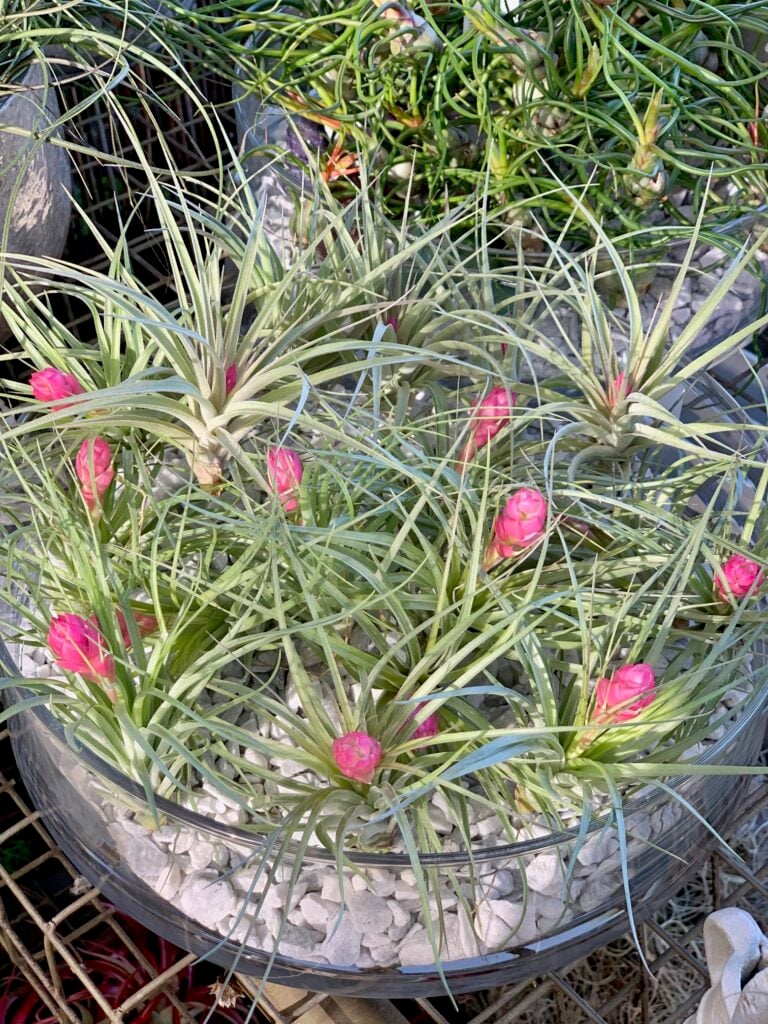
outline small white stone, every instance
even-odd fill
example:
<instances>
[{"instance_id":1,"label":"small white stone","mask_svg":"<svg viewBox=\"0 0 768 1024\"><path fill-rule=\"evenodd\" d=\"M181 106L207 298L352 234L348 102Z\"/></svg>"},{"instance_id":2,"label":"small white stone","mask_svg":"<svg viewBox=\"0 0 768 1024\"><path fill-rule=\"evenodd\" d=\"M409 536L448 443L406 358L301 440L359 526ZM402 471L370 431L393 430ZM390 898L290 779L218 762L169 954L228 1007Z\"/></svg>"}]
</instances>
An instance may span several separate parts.
<instances>
[{"instance_id":1,"label":"small white stone","mask_svg":"<svg viewBox=\"0 0 768 1024\"><path fill-rule=\"evenodd\" d=\"M285 923L279 935L278 942L278 950L281 955L300 958L313 951L315 946L322 940L322 936L311 929L298 927L289 923Z\"/></svg>"},{"instance_id":2,"label":"small white stone","mask_svg":"<svg viewBox=\"0 0 768 1024\"><path fill-rule=\"evenodd\" d=\"M335 870L333 873L325 876L322 884L321 895L323 899L333 901L337 903L341 903L341 895L338 876ZM345 875L344 882L344 896L345 902L354 891L351 884L351 880Z\"/></svg>"},{"instance_id":3,"label":"small white stone","mask_svg":"<svg viewBox=\"0 0 768 1024\"><path fill-rule=\"evenodd\" d=\"M502 830L502 824L498 815L494 814L476 823L477 835L483 837L500 834Z\"/></svg>"},{"instance_id":4,"label":"small white stone","mask_svg":"<svg viewBox=\"0 0 768 1024\"><path fill-rule=\"evenodd\" d=\"M228 883L217 878L215 874L207 872L193 872L186 877L178 894L174 901L184 913L205 926L214 928L225 919L234 915L237 908L237 903L233 889Z\"/></svg>"},{"instance_id":5,"label":"small white stone","mask_svg":"<svg viewBox=\"0 0 768 1024\"><path fill-rule=\"evenodd\" d=\"M398 950L398 956L401 966L405 967L427 965L434 965L435 955L427 931L423 929L406 939Z\"/></svg>"},{"instance_id":6,"label":"small white stone","mask_svg":"<svg viewBox=\"0 0 768 1024\"><path fill-rule=\"evenodd\" d=\"M410 914L406 912L396 900L388 900L387 904L392 914L393 921L392 922L394 927L409 927L411 922L411 918Z\"/></svg>"},{"instance_id":7,"label":"small white stone","mask_svg":"<svg viewBox=\"0 0 768 1024\"><path fill-rule=\"evenodd\" d=\"M157 845L150 841L127 833L123 828L124 822L109 824L108 829L117 846L119 853L133 873L149 885L154 887L163 873L167 870L170 863L170 856Z\"/></svg>"},{"instance_id":8,"label":"small white stone","mask_svg":"<svg viewBox=\"0 0 768 1024\"><path fill-rule=\"evenodd\" d=\"M301 773L305 770L305 765L287 758L282 758L272 757L271 764L273 769L286 778L293 778Z\"/></svg>"},{"instance_id":9,"label":"small white stone","mask_svg":"<svg viewBox=\"0 0 768 1024\"><path fill-rule=\"evenodd\" d=\"M171 900L177 893L181 884L183 876L179 865L175 863L171 863L167 869L160 874L155 885L155 890L162 899Z\"/></svg>"},{"instance_id":10,"label":"small white stone","mask_svg":"<svg viewBox=\"0 0 768 1024\"><path fill-rule=\"evenodd\" d=\"M564 877L558 856L554 854L543 853L536 856L525 867L526 876L529 888L535 892L549 895L553 895L561 891L563 885Z\"/></svg>"},{"instance_id":11,"label":"small white stone","mask_svg":"<svg viewBox=\"0 0 768 1024\"><path fill-rule=\"evenodd\" d=\"M195 870L203 870L208 867L214 858L215 848L213 844L203 841L198 841L192 845L188 852L191 866Z\"/></svg>"},{"instance_id":12,"label":"small white stone","mask_svg":"<svg viewBox=\"0 0 768 1024\"><path fill-rule=\"evenodd\" d=\"M135 820L127 819L122 824L123 830L130 835L144 839L150 838L150 834L148 829Z\"/></svg>"},{"instance_id":13,"label":"small white stone","mask_svg":"<svg viewBox=\"0 0 768 1024\"><path fill-rule=\"evenodd\" d=\"M476 932L485 945L492 949L497 949L511 945L523 945L533 940L537 935L534 912L529 900L528 905L500 900L485 900L476 907Z\"/></svg>"},{"instance_id":14,"label":"small white stone","mask_svg":"<svg viewBox=\"0 0 768 1024\"><path fill-rule=\"evenodd\" d=\"M374 963L380 965L387 965L396 959L397 949L394 941L389 941L385 944L376 946L370 950L370 956Z\"/></svg>"},{"instance_id":15,"label":"small white stone","mask_svg":"<svg viewBox=\"0 0 768 1024\"><path fill-rule=\"evenodd\" d=\"M316 893L310 893L301 900L299 907L309 926L320 932L325 933L334 926L339 914L339 904L323 899Z\"/></svg>"},{"instance_id":16,"label":"small white stone","mask_svg":"<svg viewBox=\"0 0 768 1024\"><path fill-rule=\"evenodd\" d=\"M386 898L393 895L395 891L395 878L393 874L385 869L375 868L369 869L370 889L375 895Z\"/></svg>"},{"instance_id":17,"label":"small white stone","mask_svg":"<svg viewBox=\"0 0 768 1024\"><path fill-rule=\"evenodd\" d=\"M611 831L602 831L589 837L577 854L577 861L584 866L604 863L615 858L619 848L618 837Z\"/></svg>"},{"instance_id":18,"label":"small white stone","mask_svg":"<svg viewBox=\"0 0 768 1024\"><path fill-rule=\"evenodd\" d=\"M348 899L346 905L354 928L362 934L384 934L393 922L393 915L385 899L366 891L361 892L353 892Z\"/></svg>"},{"instance_id":19,"label":"small white stone","mask_svg":"<svg viewBox=\"0 0 768 1024\"><path fill-rule=\"evenodd\" d=\"M351 965L356 964L360 956L362 935L353 928L347 914L344 914L343 919L334 926L320 948L321 953L331 964L344 965Z\"/></svg>"},{"instance_id":20,"label":"small white stone","mask_svg":"<svg viewBox=\"0 0 768 1024\"><path fill-rule=\"evenodd\" d=\"M419 890L414 886L410 886L397 880L395 887L394 896L398 902L406 902L411 901L416 902L420 902L420 897Z\"/></svg>"}]
</instances>

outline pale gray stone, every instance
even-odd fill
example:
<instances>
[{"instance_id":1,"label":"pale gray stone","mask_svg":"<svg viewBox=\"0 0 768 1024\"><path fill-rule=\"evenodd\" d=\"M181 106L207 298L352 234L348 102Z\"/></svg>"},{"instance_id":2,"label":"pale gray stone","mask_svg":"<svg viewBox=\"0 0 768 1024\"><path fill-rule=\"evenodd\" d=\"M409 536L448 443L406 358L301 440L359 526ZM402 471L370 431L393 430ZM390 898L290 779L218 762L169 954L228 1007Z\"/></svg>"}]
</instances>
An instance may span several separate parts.
<instances>
[{"instance_id":1,"label":"pale gray stone","mask_svg":"<svg viewBox=\"0 0 768 1024\"><path fill-rule=\"evenodd\" d=\"M326 875L323 880L321 894L322 898L326 900L330 900L337 903L341 903L341 894L338 875L335 871L333 874ZM344 882L344 894L345 902L354 893L349 877L345 875Z\"/></svg>"},{"instance_id":2,"label":"pale gray stone","mask_svg":"<svg viewBox=\"0 0 768 1024\"><path fill-rule=\"evenodd\" d=\"M203 870L208 867L214 858L215 848L213 844L203 841L198 841L192 845L188 851L190 862L194 870Z\"/></svg>"},{"instance_id":3,"label":"pale gray stone","mask_svg":"<svg viewBox=\"0 0 768 1024\"><path fill-rule=\"evenodd\" d=\"M133 873L149 885L154 887L163 873L167 870L170 864L169 854L149 840L127 833L124 829L125 822L117 823L108 825L109 832L115 842L120 855Z\"/></svg>"},{"instance_id":4,"label":"pale gray stone","mask_svg":"<svg viewBox=\"0 0 768 1024\"><path fill-rule=\"evenodd\" d=\"M380 965L388 965L395 961L397 951L395 941L390 941L384 944L373 947L370 951L370 956L374 963Z\"/></svg>"},{"instance_id":5,"label":"pale gray stone","mask_svg":"<svg viewBox=\"0 0 768 1024\"><path fill-rule=\"evenodd\" d=\"M352 925L346 912L341 920L333 927L320 948L321 955L327 959L329 963L340 965L352 965L358 962L360 956L362 935Z\"/></svg>"},{"instance_id":6,"label":"pale gray stone","mask_svg":"<svg viewBox=\"0 0 768 1024\"><path fill-rule=\"evenodd\" d=\"M406 926L410 928L411 920L411 916L402 907L397 900L388 900L387 904L392 914L393 926L398 927Z\"/></svg>"},{"instance_id":7,"label":"pale gray stone","mask_svg":"<svg viewBox=\"0 0 768 1024\"><path fill-rule=\"evenodd\" d=\"M174 901L184 913L208 927L214 928L221 922L235 914L237 907L237 901L232 887L225 881L221 880L212 872L192 872L185 879L179 892Z\"/></svg>"},{"instance_id":8,"label":"pale gray stone","mask_svg":"<svg viewBox=\"0 0 768 1024\"><path fill-rule=\"evenodd\" d=\"M299 905L301 912L309 925L313 928L324 933L333 927L339 914L339 905L331 901L325 900L315 893L310 893L303 897Z\"/></svg>"},{"instance_id":9,"label":"pale gray stone","mask_svg":"<svg viewBox=\"0 0 768 1024\"><path fill-rule=\"evenodd\" d=\"M323 938L319 933L309 928L298 927L289 923L285 923L279 935L278 944L278 950L282 955L295 956L310 953Z\"/></svg>"},{"instance_id":10,"label":"pale gray stone","mask_svg":"<svg viewBox=\"0 0 768 1024\"><path fill-rule=\"evenodd\" d=\"M385 869L375 868L369 869L370 889L377 896L385 898L394 895L396 884L394 875Z\"/></svg>"},{"instance_id":11,"label":"pale gray stone","mask_svg":"<svg viewBox=\"0 0 768 1024\"><path fill-rule=\"evenodd\" d=\"M427 932L423 929L404 940L398 951L398 956L401 966L406 967L426 965L433 965L435 961L435 955Z\"/></svg>"},{"instance_id":12,"label":"pale gray stone","mask_svg":"<svg viewBox=\"0 0 768 1024\"><path fill-rule=\"evenodd\" d=\"M584 866L598 865L615 859L619 848L618 837L611 831L603 831L589 837L577 854L577 861Z\"/></svg>"},{"instance_id":13,"label":"pale gray stone","mask_svg":"<svg viewBox=\"0 0 768 1024\"><path fill-rule=\"evenodd\" d=\"M481 941L492 950L511 945L523 945L533 940L537 934L534 911L530 904L513 903L505 900L487 900L480 903L476 909L476 931Z\"/></svg>"},{"instance_id":14,"label":"pale gray stone","mask_svg":"<svg viewBox=\"0 0 768 1024\"><path fill-rule=\"evenodd\" d=\"M155 884L155 890L162 899L171 900L179 890L183 877L180 866L176 863L172 862L165 870L160 873Z\"/></svg>"},{"instance_id":15,"label":"pale gray stone","mask_svg":"<svg viewBox=\"0 0 768 1024\"><path fill-rule=\"evenodd\" d=\"M525 872L529 888L535 892L550 895L560 892L563 886L564 873L561 868L559 857L555 854L543 853L536 856L526 865Z\"/></svg>"},{"instance_id":16,"label":"pale gray stone","mask_svg":"<svg viewBox=\"0 0 768 1024\"><path fill-rule=\"evenodd\" d=\"M393 922L393 915L385 899L366 891L353 892L348 899L346 905L354 928L363 934L384 934Z\"/></svg>"}]
</instances>

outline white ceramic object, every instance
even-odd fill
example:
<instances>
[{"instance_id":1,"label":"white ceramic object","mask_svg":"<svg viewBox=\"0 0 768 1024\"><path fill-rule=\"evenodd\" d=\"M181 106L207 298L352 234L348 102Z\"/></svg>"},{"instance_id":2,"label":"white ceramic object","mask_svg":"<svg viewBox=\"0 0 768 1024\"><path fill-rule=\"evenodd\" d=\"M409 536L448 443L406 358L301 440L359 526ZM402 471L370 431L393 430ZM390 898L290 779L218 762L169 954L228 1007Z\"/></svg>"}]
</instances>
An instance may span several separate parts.
<instances>
[{"instance_id":1,"label":"white ceramic object","mask_svg":"<svg viewBox=\"0 0 768 1024\"><path fill-rule=\"evenodd\" d=\"M686 1024L768 1024L768 939L750 914L738 908L727 908L711 914L704 924L704 940L711 987L705 995L695 1016L690 1017Z\"/></svg>"}]
</instances>

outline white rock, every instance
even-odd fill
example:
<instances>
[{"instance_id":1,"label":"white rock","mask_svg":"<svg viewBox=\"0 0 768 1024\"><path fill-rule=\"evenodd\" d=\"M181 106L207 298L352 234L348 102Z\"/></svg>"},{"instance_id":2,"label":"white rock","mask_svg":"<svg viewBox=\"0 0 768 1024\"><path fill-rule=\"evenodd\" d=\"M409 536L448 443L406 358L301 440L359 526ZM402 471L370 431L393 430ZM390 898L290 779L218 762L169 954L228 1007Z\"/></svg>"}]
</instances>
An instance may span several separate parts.
<instances>
[{"instance_id":1,"label":"white rock","mask_svg":"<svg viewBox=\"0 0 768 1024\"><path fill-rule=\"evenodd\" d=\"M392 914L392 922L394 927L410 926L411 920L411 915L404 910L396 900L388 900L387 904Z\"/></svg>"},{"instance_id":2,"label":"white rock","mask_svg":"<svg viewBox=\"0 0 768 1024\"><path fill-rule=\"evenodd\" d=\"M502 824L498 815L493 815L477 822L476 826L477 834L482 837L501 834Z\"/></svg>"},{"instance_id":3,"label":"white rock","mask_svg":"<svg viewBox=\"0 0 768 1024\"><path fill-rule=\"evenodd\" d=\"M126 823L114 823L109 825L108 829L116 844L121 857L135 875L152 887L156 886L162 874L167 871L170 864L170 857L166 852L149 840L128 834L122 826Z\"/></svg>"},{"instance_id":4,"label":"white rock","mask_svg":"<svg viewBox=\"0 0 768 1024\"><path fill-rule=\"evenodd\" d=\"M525 905L504 900L485 900L476 907L476 932L482 942L491 949L497 949L511 945L522 945L533 940L537 934L534 911L530 901Z\"/></svg>"},{"instance_id":5,"label":"white rock","mask_svg":"<svg viewBox=\"0 0 768 1024\"><path fill-rule=\"evenodd\" d=\"M272 768L286 778L292 778L300 774L305 770L305 766L300 763L287 758L272 757L271 762Z\"/></svg>"},{"instance_id":6,"label":"white rock","mask_svg":"<svg viewBox=\"0 0 768 1024\"><path fill-rule=\"evenodd\" d=\"M370 883L369 888L376 895L385 898L394 895L396 883L394 875L385 869L375 868L371 868L369 872Z\"/></svg>"},{"instance_id":7,"label":"white rock","mask_svg":"<svg viewBox=\"0 0 768 1024\"><path fill-rule=\"evenodd\" d=\"M327 959L329 963L340 965L354 965L359 959L361 948L361 934L353 928L346 912L342 919L332 929L320 948L321 955Z\"/></svg>"},{"instance_id":8,"label":"white rock","mask_svg":"<svg viewBox=\"0 0 768 1024\"><path fill-rule=\"evenodd\" d=\"M370 955L375 964L383 965L387 965L395 960L397 951L396 945L394 941L390 941L385 944L374 947L370 951Z\"/></svg>"},{"instance_id":9,"label":"white rock","mask_svg":"<svg viewBox=\"0 0 768 1024\"><path fill-rule=\"evenodd\" d=\"M221 922L235 914L237 907L237 901L232 887L225 881L218 879L213 872L193 872L185 878L177 896L174 901L185 914L208 927L214 928Z\"/></svg>"},{"instance_id":10,"label":"white rock","mask_svg":"<svg viewBox=\"0 0 768 1024\"><path fill-rule=\"evenodd\" d=\"M322 884L321 895L323 899L333 901L337 903L341 903L341 895L337 873L334 870L333 873L325 876ZM344 876L344 896L346 902L354 892L349 876Z\"/></svg>"},{"instance_id":11,"label":"white rock","mask_svg":"<svg viewBox=\"0 0 768 1024\"><path fill-rule=\"evenodd\" d=\"M196 870L203 870L208 867L214 857L215 852L215 848L213 844L203 841L199 841L193 844L188 852L191 865Z\"/></svg>"},{"instance_id":12,"label":"white rock","mask_svg":"<svg viewBox=\"0 0 768 1024\"><path fill-rule=\"evenodd\" d=\"M393 913L387 904L386 900L366 891L362 892L353 892L348 899L346 905L354 928L364 935L385 933L393 921Z\"/></svg>"},{"instance_id":13,"label":"white rock","mask_svg":"<svg viewBox=\"0 0 768 1024\"><path fill-rule=\"evenodd\" d=\"M577 855L577 861L584 866L588 866L605 863L616 859L619 848L618 838L613 831L603 831L589 836Z\"/></svg>"},{"instance_id":14,"label":"white rock","mask_svg":"<svg viewBox=\"0 0 768 1024\"><path fill-rule=\"evenodd\" d=\"M339 904L323 899L316 893L311 893L303 897L299 905L299 909L310 926L320 932L325 933L334 926L339 914Z\"/></svg>"},{"instance_id":15,"label":"white rock","mask_svg":"<svg viewBox=\"0 0 768 1024\"><path fill-rule=\"evenodd\" d=\"M563 886L563 873L558 856L554 854L543 853L536 856L526 865L525 870L529 888L535 892L550 895L560 892Z\"/></svg>"},{"instance_id":16,"label":"white rock","mask_svg":"<svg viewBox=\"0 0 768 1024\"><path fill-rule=\"evenodd\" d=\"M166 870L160 873L155 886L155 890L163 899L170 900L175 896L179 889L183 878L181 869L177 863L171 863Z\"/></svg>"},{"instance_id":17,"label":"white rock","mask_svg":"<svg viewBox=\"0 0 768 1024\"><path fill-rule=\"evenodd\" d=\"M281 955L300 958L314 951L314 947L322 940L323 936L309 928L301 928L286 922L279 933L278 942L278 950Z\"/></svg>"},{"instance_id":18,"label":"white rock","mask_svg":"<svg viewBox=\"0 0 768 1024\"><path fill-rule=\"evenodd\" d=\"M268 766L267 756L249 747L245 748L243 756L246 761L251 764L266 769Z\"/></svg>"},{"instance_id":19,"label":"white rock","mask_svg":"<svg viewBox=\"0 0 768 1024\"><path fill-rule=\"evenodd\" d=\"M584 880L584 887L579 895L579 904L582 909L588 911L596 908L606 901L613 898L622 885L621 878L619 874L613 872L605 873L593 870Z\"/></svg>"},{"instance_id":20,"label":"white rock","mask_svg":"<svg viewBox=\"0 0 768 1024\"><path fill-rule=\"evenodd\" d=\"M401 966L405 967L421 965L433 965L435 961L435 955L426 930L422 929L421 931L409 937L400 947L398 951L398 958Z\"/></svg>"}]
</instances>

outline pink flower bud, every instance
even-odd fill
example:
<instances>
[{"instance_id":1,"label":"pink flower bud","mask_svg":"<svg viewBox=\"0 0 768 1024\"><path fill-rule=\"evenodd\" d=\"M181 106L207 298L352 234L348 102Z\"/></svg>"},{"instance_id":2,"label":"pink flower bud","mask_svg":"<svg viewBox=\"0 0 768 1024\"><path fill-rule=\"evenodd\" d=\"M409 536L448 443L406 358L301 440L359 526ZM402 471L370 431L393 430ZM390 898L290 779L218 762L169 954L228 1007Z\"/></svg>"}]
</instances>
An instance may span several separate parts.
<instances>
[{"instance_id":1,"label":"pink flower bud","mask_svg":"<svg viewBox=\"0 0 768 1024\"><path fill-rule=\"evenodd\" d=\"M354 731L345 734L333 740L332 747L332 753L337 766L342 774L348 778L368 784L372 782L376 769L382 759L382 750L380 742L364 732Z\"/></svg>"},{"instance_id":2,"label":"pink flower bud","mask_svg":"<svg viewBox=\"0 0 768 1024\"><path fill-rule=\"evenodd\" d=\"M114 662L107 650L105 640L94 617L88 619L76 614L64 614L54 617L51 621L48 633L48 645L58 665L61 669L79 674L86 678L96 682L112 681L114 677Z\"/></svg>"},{"instance_id":3,"label":"pink flower bud","mask_svg":"<svg viewBox=\"0 0 768 1024\"><path fill-rule=\"evenodd\" d=\"M613 723L630 721L653 701L655 693L655 675L651 665L644 663L623 666L614 673L611 679L600 678L596 684L593 721L601 723Z\"/></svg>"},{"instance_id":4,"label":"pink flower bud","mask_svg":"<svg viewBox=\"0 0 768 1024\"><path fill-rule=\"evenodd\" d=\"M411 739L417 739L430 738L436 736L439 732L439 725L438 718L436 713L430 713L413 731L411 735ZM409 719L413 719L421 710L425 705L422 703L416 706L409 714Z\"/></svg>"},{"instance_id":5,"label":"pink flower bud","mask_svg":"<svg viewBox=\"0 0 768 1024\"><path fill-rule=\"evenodd\" d=\"M157 618L149 614L138 612L133 613L137 629L140 637L148 635L156 630L158 626ZM122 639L126 649L130 649L132 642L131 637L126 618L121 609L117 609L116 615Z\"/></svg>"},{"instance_id":6,"label":"pink flower bud","mask_svg":"<svg viewBox=\"0 0 768 1024\"><path fill-rule=\"evenodd\" d=\"M295 511L299 505L296 493L303 475L303 467L299 455L294 451L287 448L279 447L269 449L267 456L269 481L274 491L280 498L283 509L287 512Z\"/></svg>"},{"instance_id":7,"label":"pink flower bud","mask_svg":"<svg viewBox=\"0 0 768 1024\"><path fill-rule=\"evenodd\" d=\"M74 376L63 372L53 367L48 367L31 374L29 381L35 399L41 402L49 403L54 410L64 408L73 403L61 400L82 394L83 388Z\"/></svg>"},{"instance_id":8,"label":"pink flower bud","mask_svg":"<svg viewBox=\"0 0 768 1024\"><path fill-rule=\"evenodd\" d=\"M717 597L722 601L729 601L730 597L741 598L758 591L765 581L765 575L760 565L740 554L732 555L715 575L714 580L714 587Z\"/></svg>"},{"instance_id":9,"label":"pink flower bud","mask_svg":"<svg viewBox=\"0 0 768 1024\"><path fill-rule=\"evenodd\" d=\"M493 544L500 557L512 557L539 541L545 535L548 512L548 504L541 492L532 488L522 488L507 501L503 510L497 517L494 523L494 537Z\"/></svg>"},{"instance_id":10,"label":"pink flower bud","mask_svg":"<svg viewBox=\"0 0 768 1024\"><path fill-rule=\"evenodd\" d=\"M625 386L625 372L621 371L617 376L608 386L608 405L610 409L614 409L623 397L632 390L632 382L628 379Z\"/></svg>"},{"instance_id":11,"label":"pink flower bud","mask_svg":"<svg viewBox=\"0 0 768 1024\"><path fill-rule=\"evenodd\" d=\"M493 389L482 399L475 400L472 404L472 413L469 426L470 438L462 452L461 461L463 465L472 458L476 451L489 443L510 420L511 412L516 400L516 394L501 386Z\"/></svg>"},{"instance_id":12,"label":"pink flower bud","mask_svg":"<svg viewBox=\"0 0 768 1024\"><path fill-rule=\"evenodd\" d=\"M238 372L236 364L232 364L226 369L225 378L225 389L226 395L230 394L232 390L236 387L238 379Z\"/></svg>"},{"instance_id":13,"label":"pink flower bud","mask_svg":"<svg viewBox=\"0 0 768 1024\"><path fill-rule=\"evenodd\" d=\"M98 504L114 478L115 472L112 466L112 453L109 445L102 437L98 436L92 440L85 440L82 444L76 459L76 473L81 485L81 492L86 503L90 509L94 509Z\"/></svg>"}]
</instances>

